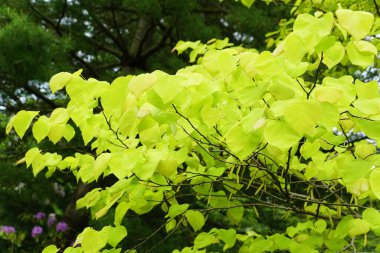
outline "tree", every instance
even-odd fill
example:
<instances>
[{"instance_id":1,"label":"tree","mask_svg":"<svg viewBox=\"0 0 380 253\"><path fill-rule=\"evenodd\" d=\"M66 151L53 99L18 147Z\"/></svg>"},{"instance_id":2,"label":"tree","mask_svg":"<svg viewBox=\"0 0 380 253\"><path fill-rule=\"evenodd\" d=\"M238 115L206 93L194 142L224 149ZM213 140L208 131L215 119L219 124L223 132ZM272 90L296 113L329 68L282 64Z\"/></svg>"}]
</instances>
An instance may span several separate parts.
<instances>
[{"instance_id":1,"label":"tree","mask_svg":"<svg viewBox=\"0 0 380 253\"><path fill-rule=\"evenodd\" d=\"M22 0L18 1L3 1L0 7L0 20L1 24L0 35L0 71L2 104L7 107L7 111L15 113L25 107L25 101L19 101L20 95L33 95L48 105L47 111L60 106L60 101L49 96L45 83L55 72L83 69L83 75L109 81L120 75L140 73L157 69L173 72L186 65L186 61L174 55L171 50L179 40L200 40L205 42L214 37L221 39L228 36L235 42L264 47L265 33L274 30L280 18L287 15L289 7L281 5L276 8L267 8L266 4L260 1L255 4L255 8L248 9L235 1L196 1L184 0L179 4L173 0L160 1L156 0L122 0L76 1L58 0L42 1ZM42 104L29 103L27 107L40 108Z\"/></svg>"},{"instance_id":2,"label":"tree","mask_svg":"<svg viewBox=\"0 0 380 253\"><path fill-rule=\"evenodd\" d=\"M13 114L25 108L49 115L53 109L63 106L68 101L63 93L50 94L47 83L51 75L60 71L71 71L82 68L84 77L90 76L109 81L117 76L159 69L172 73L186 64L186 56L179 57L171 51L178 40L201 40L205 42L213 36L218 38L231 37L235 43L241 43L263 47L266 32L274 30L280 18L287 15L289 7L266 8L266 4L258 1L253 8L249 9L234 1L182 1L180 6L174 0L156 1L115 0L111 1L69 1L63 0L41 1L22 0L18 1L4 1L0 4L0 101L1 129L5 129L6 123ZM61 209L71 231L80 231L88 225L88 212L76 212L75 201L92 188L109 185L108 179L87 185L81 183L74 188L76 177L67 173L57 173L49 181L57 181L61 185L65 185L66 199L50 198L53 191L48 191L45 184L40 184L38 193L34 190L22 196L27 200L37 195L41 199L47 198L53 200L37 208L38 201L30 201L31 204L14 197L13 213L0 212L0 220L7 225L22 225L15 223L8 223L39 211L51 212ZM13 173L3 173L0 181L7 183L2 184L0 206L8 207L9 194L15 194L13 190L22 180L28 183L24 189L37 187L40 181L35 179L35 186L31 185L32 173L25 173L12 162L19 158L35 143L26 135L21 143L15 136L5 137L5 131L0 130L0 159L10 161L2 166ZM59 143L55 147L48 141L39 142L39 149L65 152L64 156L74 154L73 146L83 152L91 152L80 143L79 138L68 143ZM24 248L25 252L38 251L35 244ZM235 39L233 33L245 35ZM64 235L75 237L75 232ZM25 230L32 230L24 223ZM147 223L147 227L156 225ZM59 201L58 205L52 204Z\"/></svg>"},{"instance_id":3,"label":"tree","mask_svg":"<svg viewBox=\"0 0 380 253\"><path fill-rule=\"evenodd\" d=\"M377 82L362 82L352 77L353 73L373 64L377 55L377 39L369 36L378 34L378 20L369 12L339 8L335 5L320 6L313 15L299 11L292 28L273 40L276 45L275 51L259 51L231 45L227 40L213 40L205 44L198 42L179 42L175 48L179 54L191 48L190 56L197 63L178 70L174 76L161 71L118 77L111 83L83 78L80 70L74 73L62 72L53 76L49 84L53 93L65 89L69 99L67 106L55 109L50 116L39 115L38 111L21 111L12 118L7 127L8 134L13 128L21 139L33 121L32 132L37 142L47 138L52 142L69 141L76 135L81 135L84 144L91 148L91 153L78 153L64 157L56 152L46 152L36 147L29 150L22 161L37 175L46 167L49 174L57 170L71 172L80 181L88 183L107 178L116 181L111 186L95 188L76 203L78 208L90 208L93 219L100 219L114 209L113 225L109 224L100 229L88 227L78 236L75 244L78 248L69 247L63 252L121 252L117 245L130 252L137 250L157 233L165 229L169 235L184 227L190 228L193 243L175 252L237 251L242 252L288 251L293 252L334 252L379 250L378 241L380 218L378 209L380 194L380 155L374 143L380 141L380 96ZM142 242L128 247L127 225L121 222L128 213L142 215L153 211L161 213L162 225ZM283 231L265 232L246 226L244 231L238 231L236 225L253 215L264 216L268 209L279 215L298 217L298 224L289 224ZM349 139L350 131L366 133L358 140ZM58 252L56 245L46 247L45 252ZM228 219L221 222L214 215L224 214ZM338 128L341 134L334 134L333 128Z\"/></svg>"}]
</instances>

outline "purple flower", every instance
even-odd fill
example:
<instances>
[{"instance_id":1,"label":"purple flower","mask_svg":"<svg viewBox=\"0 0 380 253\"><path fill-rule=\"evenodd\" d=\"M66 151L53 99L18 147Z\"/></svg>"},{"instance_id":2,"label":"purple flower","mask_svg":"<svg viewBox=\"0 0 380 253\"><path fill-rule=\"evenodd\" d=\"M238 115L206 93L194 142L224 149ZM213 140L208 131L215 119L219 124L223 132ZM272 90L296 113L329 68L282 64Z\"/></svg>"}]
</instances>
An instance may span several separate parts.
<instances>
[{"instance_id":1,"label":"purple flower","mask_svg":"<svg viewBox=\"0 0 380 253\"><path fill-rule=\"evenodd\" d=\"M68 227L67 223L63 222L58 222L56 226L56 231L59 232L65 232L68 228Z\"/></svg>"},{"instance_id":2,"label":"purple flower","mask_svg":"<svg viewBox=\"0 0 380 253\"><path fill-rule=\"evenodd\" d=\"M49 227L53 225L56 221L57 219L56 220L56 215L54 213L50 213L52 214L49 214L47 224Z\"/></svg>"},{"instance_id":3,"label":"purple flower","mask_svg":"<svg viewBox=\"0 0 380 253\"><path fill-rule=\"evenodd\" d=\"M12 226L1 226L0 231L1 232L5 232L3 233L8 234L15 233L16 232L15 228Z\"/></svg>"},{"instance_id":4,"label":"purple flower","mask_svg":"<svg viewBox=\"0 0 380 253\"><path fill-rule=\"evenodd\" d=\"M31 233L31 236L34 238L39 235L43 233L43 228L39 226L34 226Z\"/></svg>"},{"instance_id":5,"label":"purple flower","mask_svg":"<svg viewBox=\"0 0 380 253\"><path fill-rule=\"evenodd\" d=\"M43 212L38 212L35 214L35 218L38 220L41 220L45 218L46 216L47 215Z\"/></svg>"}]
</instances>

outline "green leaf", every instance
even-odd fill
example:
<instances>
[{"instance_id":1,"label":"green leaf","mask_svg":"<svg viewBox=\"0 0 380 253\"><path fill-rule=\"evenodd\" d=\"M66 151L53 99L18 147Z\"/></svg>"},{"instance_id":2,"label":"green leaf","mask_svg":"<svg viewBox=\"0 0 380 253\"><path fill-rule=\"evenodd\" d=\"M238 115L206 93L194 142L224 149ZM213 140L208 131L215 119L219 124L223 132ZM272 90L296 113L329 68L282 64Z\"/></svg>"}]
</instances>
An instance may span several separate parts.
<instances>
[{"instance_id":1,"label":"green leaf","mask_svg":"<svg viewBox=\"0 0 380 253\"><path fill-rule=\"evenodd\" d=\"M139 138L142 143L147 146L152 146L161 140L160 129L159 125L156 122L152 127L142 130L139 134Z\"/></svg>"},{"instance_id":2,"label":"green leaf","mask_svg":"<svg viewBox=\"0 0 380 253\"><path fill-rule=\"evenodd\" d=\"M354 37L355 40L359 40L363 38L368 35L372 27L374 19L374 17L372 13L361 11L354 11L346 9L340 9L336 11L336 13L339 24L350 34Z\"/></svg>"},{"instance_id":3,"label":"green leaf","mask_svg":"<svg viewBox=\"0 0 380 253\"><path fill-rule=\"evenodd\" d=\"M318 120L318 124L324 127L329 130L330 130L337 126L339 121L340 115L338 108L338 106L334 104L325 102L321 102L323 103L320 103L321 112L320 115L320 119Z\"/></svg>"},{"instance_id":4,"label":"green leaf","mask_svg":"<svg viewBox=\"0 0 380 253\"><path fill-rule=\"evenodd\" d=\"M113 153L111 158L109 162L110 169L113 174L119 179L121 179L130 176L134 168L138 168L140 164L144 161L143 155L142 155L140 150L136 149L126 149L128 150Z\"/></svg>"},{"instance_id":5,"label":"green leaf","mask_svg":"<svg viewBox=\"0 0 380 253\"><path fill-rule=\"evenodd\" d=\"M177 204L170 206L168 213L166 217L174 218L181 214L185 213L189 206L189 204L184 204L178 205L180 204Z\"/></svg>"},{"instance_id":6,"label":"green leaf","mask_svg":"<svg viewBox=\"0 0 380 253\"><path fill-rule=\"evenodd\" d=\"M37 121L33 124L32 131L34 137L37 141L38 143L47 136L50 130L50 125L51 127L49 120L46 116L40 116Z\"/></svg>"},{"instance_id":7,"label":"green leaf","mask_svg":"<svg viewBox=\"0 0 380 253\"><path fill-rule=\"evenodd\" d=\"M75 130L74 129L70 124L66 124L65 126L65 130L64 131L63 136L66 140L68 142L73 138L75 134Z\"/></svg>"},{"instance_id":8,"label":"green leaf","mask_svg":"<svg viewBox=\"0 0 380 253\"><path fill-rule=\"evenodd\" d=\"M323 87L317 87L315 90L315 98L320 102L327 102L333 104L340 100L343 95L343 92L339 89L335 87L328 87L321 86Z\"/></svg>"},{"instance_id":9,"label":"green leaf","mask_svg":"<svg viewBox=\"0 0 380 253\"><path fill-rule=\"evenodd\" d=\"M255 0L241 0L242 4L249 8L254 4Z\"/></svg>"},{"instance_id":10,"label":"green leaf","mask_svg":"<svg viewBox=\"0 0 380 253\"><path fill-rule=\"evenodd\" d=\"M157 170L160 174L164 176L169 177L176 171L178 164L176 160L168 158L169 159L165 159L161 160L160 161L158 165Z\"/></svg>"},{"instance_id":11,"label":"green leaf","mask_svg":"<svg viewBox=\"0 0 380 253\"><path fill-rule=\"evenodd\" d=\"M161 77L152 88L154 92L158 95L161 100L163 104L167 104L173 100L182 90L184 86L181 86L181 81L183 81L183 79L177 76L171 76L167 75L169 76Z\"/></svg>"},{"instance_id":12,"label":"green leaf","mask_svg":"<svg viewBox=\"0 0 380 253\"><path fill-rule=\"evenodd\" d=\"M249 252L255 252L259 253L267 251L272 247L273 243L272 241L263 239L264 238L256 238L255 240L251 242L249 248Z\"/></svg>"},{"instance_id":13,"label":"green leaf","mask_svg":"<svg viewBox=\"0 0 380 253\"><path fill-rule=\"evenodd\" d=\"M297 101L291 103L286 106L284 113L284 118L287 123L297 134L301 136L306 133L310 132L315 129L316 123L320 117L320 108L319 104L312 101Z\"/></svg>"},{"instance_id":14,"label":"green leaf","mask_svg":"<svg viewBox=\"0 0 380 253\"><path fill-rule=\"evenodd\" d=\"M232 223L234 224L238 224L242 219L244 214L244 207L242 206L238 206L242 203L235 201L231 203L230 202L230 206L237 206L235 207L228 208L227 212L227 216L231 222Z\"/></svg>"},{"instance_id":15,"label":"green leaf","mask_svg":"<svg viewBox=\"0 0 380 253\"><path fill-rule=\"evenodd\" d=\"M269 144L279 148L283 150L288 149L294 145L300 140L302 136L298 134L285 122L277 120L270 120L265 127L264 132L264 137L265 139Z\"/></svg>"},{"instance_id":16,"label":"green leaf","mask_svg":"<svg viewBox=\"0 0 380 253\"><path fill-rule=\"evenodd\" d=\"M314 230L318 233L322 233L326 230L327 224L325 220L320 219L314 223Z\"/></svg>"},{"instance_id":17,"label":"green leaf","mask_svg":"<svg viewBox=\"0 0 380 253\"><path fill-rule=\"evenodd\" d=\"M227 230L225 229L218 229L219 237L225 244L224 248L223 246L223 251L227 250L227 249L231 248L235 245L236 241L236 230L231 228Z\"/></svg>"},{"instance_id":18,"label":"green leaf","mask_svg":"<svg viewBox=\"0 0 380 253\"><path fill-rule=\"evenodd\" d=\"M304 46L299 46L304 44L301 38L294 33L291 33L285 38L283 48L285 57L290 61L295 63L299 63L304 57L307 52L307 51Z\"/></svg>"},{"instance_id":19,"label":"green leaf","mask_svg":"<svg viewBox=\"0 0 380 253\"><path fill-rule=\"evenodd\" d=\"M217 239L213 235L203 232L199 234L198 234L195 239L194 242L194 248L197 249L201 249L206 247L214 243L216 243L215 239Z\"/></svg>"},{"instance_id":20,"label":"green leaf","mask_svg":"<svg viewBox=\"0 0 380 253\"><path fill-rule=\"evenodd\" d=\"M361 119L355 119L355 121L360 130L364 132L367 136L376 140L380 140L380 121L373 121Z\"/></svg>"},{"instance_id":21,"label":"green leaf","mask_svg":"<svg viewBox=\"0 0 380 253\"><path fill-rule=\"evenodd\" d=\"M81 243L82 249L83 247L84 252L89 253L95 253L97 252L104 247L107 243L107 235L91 228L86 228L83 232L83 237Z\"/></svg>"},{"instance_id":22,"label":"green leaf","mask_svg":"<svg viewBox=\"0 0 380 253\"><path fill-rule=\"evenodd\" d=\"M287 100L293 98L295 95L295 93L291 86L277 82L274 82L273 84L269 86L268 91L272 94L275 99L280 100Z\"/></svg>"},{"instance_id":23,"label":"green leaf","mask_svg":"<svg viewBox=\"0 0 380 253\"><path fill-rule=\"evenodd\" d=\"M138 97L139 96L144 92L149 89L154 85L157 80L157 78L155 74L140 74L142 75L135 76L130 80L128 86L128 90L133 94Z\"/></svg>"},{"instance_id":24,"label":"green leaf","mask_svg":"<svg viewBox=\"0 0 380 253\"><path fill-rule=\"evenodd\" d=\"M11 130L13 127L14 121L14 117L12 117L9 121L6 126L6 134L9 134Z\"/></svg>"},{"instance_id":25,"label":"green leaf","mask_svg":"<svg viewBox=\"0 0 380 253\"><path fill-rule=\"evenodd\" d=\"M225 135L226 142L229 148L239 159L243 160L248 156L256 149L258 144L259 144L260 138L253 133L249 133L245 131L242 125L243 124L238 124L229 129L229 130Z\"/></svg>"},{"instance_id":26,"label":"green leaf","mask_svg":"<svg viewBox=\"0 0 380 253\"><path fill-rule=\"evenodd\" d=\"M350 215L346 216L339 222L337 226L334 234L334 238L338 238L342 239L346 237L348 235L348 231L350 226L350 224L353 219L354 218Z\"/></svg>"},{"instance_id":27,"label":"green leaf","mask_svg":"<svg viewBox=\"0 0 380 253\"><path fill-rule=\"evenodd\" d=\"M141 166L133 168L133 172L137 175L138 178L142 180L146 180L150 178L155 172L160 161L162 156L162 152L160 150L154 149L148 149L145 153L146 158L144 162Z\"/></svg>"},{"instance_id":28,"label":"green leaf","mask_svg":"<svg viewBox=\"0 0 380 253\"><path fill-rule=\"evenodd\" d=\"M61 72L57 74L56 74L50 79L49 84L50 88L52 91L52 93L54 93L59 90L65 87L67 83L71 80L72 76L72 74L67 72Z\"/></svg>"},{"instance_id":29,"label":"green leaf","mask_svg":"<svg viewBox=\"0 0 380 253\"><path fill-rule=\"evenodd\" d=\"M330 13L326 13L323 17L319 18L313 16L309 14L299 14L294 23L293 29L295 34L303 41L303 43L307 50L312 49L320 43L320 41L330 34L333 26L333 15Z\"/></svg>"},{"instance_id":30,"label":"green leaf","mask_svg":"<svg viewBox=\"0 0 380 253\"><path fill-rule=\"evenodd\" d=\"M380 215L379 211L373 208L368 208L362 213L363 220L367 221L371 226L371 230L378 236L380 235Z\"/></svg>"},{"instance_id":31,"label":"green leaf","mask_svg":"<svg viewBox=\"0 0 380 253\"><path fill-rule=\"evenodd\" d=\"M129 76L125 77L119 77L114 80L111 85L109 90L106 91L101 94L101 103L105 113L108 117L119 117L121 113L123 103L128 95L128 86L130 79L131 81L132 76Z\"/></svg>"},{"instance_id":32,"label":"green leaf","mask_svg":"<svg viewBox=\"0 0 380 253\"><path fill-rule=\"evenodd\" d=\"M41 252L44 253L54 253L58 252L59 249L54 245L50 245L46 247L45 247L43 251Z\"/></svg>"},{"instance_id":33,"label":"green leaf","mask_svg":"<svg viewBox=\"0 0 380 253\"><path fill-rule=\"evenodd\" d=\"M106 234L108 238L108 242L111 246L115 248L120 242L121 240L127 236L127 231L125 227L123 226L115 226L117 227L106 226L105 228L104 226L101 232L102 234L102 232Z\"/></svg>"},{"instance_id":34,"label":"green leaf","mask_svg":"<svg viewBox=\"0 0 380 253\"><path fill-rule=\"evenodd\" d=\"M117 226L119 226L121 223L123 219L123 218L129 209L131 205L131 203L129 202L120 202L117 206L115 210L115 215L114 224Z\"/></svg>"},{"instance_id":35,"label":"green leaf","mask_svg":"<svg viewBox=\"0 0 380 253\"><path fill-rule=\"evenodd\" d=\"M240 89L236 90L234 93L236 97L242 105L246 106L250 106L253 105L262 98L262 97L267 90L267 85L261 84L257 86L250 86Z\"/></svg>"},{"instance_id":36,"label":"green leaf","mask_svg":"<svg viewBox=\"0 0 380 253\"><path fill-rule=\"evenodd\" d=\"M26 152L25 157L27 167L29 167L37 156L38 155L40 154L40 150L36 147L30 149Z\"/></svg>"},{"instance_id":37,"label":"green leaf","mask_svg":"<svg viewBox=\"0 0 380 253\"><path fill-rule=\"evenodd\" d=\"M203 215L201 212L194 210L188 210L185 214L186 219L194 230L195 232L199 230L204 226L205 222L205 220Z\"/></svg>"},{"instance_id":38,"label":"green leaf","mask_svg":"<svg viewBox=\"0 0 380 253\"><path fill-rule=\"evenodd\" d=\"M109 153L102 153L96 158L94 166L94 173L93 171L95 178L101 177L99 176L108 168L110 159L111 159L111 154Z\"/></svg>"},{"instance_id":39,"label":"green leaf","mask_svg":"<svg viewBox=\"0 0 380 253\"><path fill-rule=\"evenodd\" d=\"M170 220L169 222L167 222L165 226L166 232L169 232L175 228L177 223L175 219Z\"/></svg>"},{"instance_id":40,"label":"green leaf","mask_svg":"<svg viewBox=\"0 0 380 253\"><path fill-rule=\"evenodd\" d=\"M50 121L53 123L66 123L69 118L69 113L68 113L66 108L58 108L54 109L50 117Z\"/></svg>"},{"instance_id":41,"label":"green leaf","mask_svg":"<svg viewBox=\"0 0 380 253\"><path fill-rule=\"evenodd\" d=\"M370 42L364 41L351 41L347 44L346 48L347 54L352 64L357 65L364 68L369 66L373 64L374 60L374 58L377 54L377 50L375 46L373 46Z\"/></svg>"},{"instance_id":42,"label":"green leaf","mask_svg":"<svg viewBox=\"0 0 380 253\"><path fill-rule=\"evenodd\" d=\"M74 247L76 248L72 247L69 247L65 249L64 253L82 253L83 251L84 250L80 247Z\"/></svg>"},{"instance_id":43,"label":"green leaf","mask_svg":"<svg viewBox=\"0 0 380 253\"><path fill-rule=\"evenodd\" d=\"M43 170L46 165L46 160L47 160L46 156L43 155L39 153L34 157L32 164L32 168L33 174L34 176L38 176L36 175Z\"/></svg>"},{"instance_id":44,"label":"green leaf","mask_svg":"<svg viewBox=\"0 0 380 253\"><path fill-rule=\"evenodd\" d=\"M354 219L350 221L348 233L352 238L358 235L365 234L369 232L370 228L370 224L365 220L358 219Z\"/></svg>"},{"instance_id":45,"label":"green leaf","mask_svg":"<svg viewBox=\"0 0 380 253\"><path fill-rule=\"evenodd\" d=\"M379 94L379 86L377 82L375 81L373 81L365 83L357 79L356 81L355 79L355 84L357 95L359 99L370 99L377 98Z\"/></svg>"},{"instance_id":46,"label":"green leaf","mask_svg":"<svg viewBox=\"0 0 380 253\"><path fill-rule=\"evenodd\" d=\"M379 200L380 198L380 183L379 185L380 179L380 168L375 168L377 169L372 170L370 174L370 179L369 177L371 189L372 191Z\"/></svg>"},{"instance_id":47,"label":"green leaf","mask_svg":"<svg viewBox=\"0 0 380 253\"><path fill-rule=\"evenodd\" d=\"M29 111L21 110L15 115L13 121L12 119L13 127L20 138L24 138L23 137L26 131L29 127L33 119L39 112L37 111Z\"/></svg>"},{"instance_id":48,"label":"green leaf","mask_svg":"<svg viewBox=\"0 0 380 253\"><path fill-rule=\"evenodd\" d=\"M48 132L48 136L49 140L55 144L62 138L65 132L66 126L66 124L58 123L53 123L52 125L51 123L49 134Z\"/></svg>"},{"instance_id":49,"label":"green leaf","mask_svg":"<svg viewBox=\"0 0 380 253\"><path fill-rule=\"evenodd\" d=\"M323 51L323 60L322 62L330 69L340 63L343 59L345 55L345 49L340 42L334 42L336 43L327 49L328 50Z\"/></svg>"},{"instance_id":50,"label":"green leaf","mask_svg":"<svg viewBox=\"0 0 380 253\"><path fill-rule=\"evenodd\" d=\"M210 206L214 208L224 208L228 206L228 200L226 195L224 191L220 191L216 192L212 192L214 193L210 194L209 201Z\"/></svg>"},{"instance_id":51,"label":"green leaf","mask_svg":"<svg viewBox=\"0 0 380 253\"><path fill-rule=\"evenodd\" d=\"M200 112L201 113L201 117L203 121L207 126L211 127L217 124L218 122L221 118L221 114L217 108L212 107L208 104L204 105L206 106L203 106Z\"/></svg>"}]
</instances>

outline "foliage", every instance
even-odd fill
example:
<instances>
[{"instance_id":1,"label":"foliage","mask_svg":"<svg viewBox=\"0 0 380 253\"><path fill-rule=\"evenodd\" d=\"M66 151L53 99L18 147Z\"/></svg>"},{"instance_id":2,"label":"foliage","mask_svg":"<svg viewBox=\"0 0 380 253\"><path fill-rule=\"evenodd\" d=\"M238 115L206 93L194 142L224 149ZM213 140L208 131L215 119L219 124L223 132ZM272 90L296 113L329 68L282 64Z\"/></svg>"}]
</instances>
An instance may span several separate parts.
<instances>
[{"instance_id":1,"label":"foliage","mask_svg":"<svg viewBox=\"0 0 380 253\"><path fill-rule=\"evenodd\" d=\"M92 76L109 81L119 75L160 69L173 73L186 64L186 56L179 57L170 51L178 40L200 40L205 42L212 37L223 38L229 36L234 43L260 47L265 47L265 32L274 30L279 19L287 15L289 7L268 8L264 2L256 2L250 10L233 0L223 2L215 1L175 1L171 0L159 1L114 0L110 1L22 0L5 0L0 2L0 129L0 160L10 161L1 165L0 189L0 224L17 224L18 231L31 229L30 225L16 223L26 213L32 213L38 210L51 212L57 208L62 211L73 233L64 234L70 242L76 235L73 231L80 231L86 226L99 226L99 223L88 223L88 213L83 210L75 213L75 199L82 196L76 192L85 192L92 188L108 186L116 181L112 178L87 185L81 184L75 188L75 178L69 173L57 173L47 181L42 174L32 183L32 172L21 169L22 165L13 164L35 143L28 132L21 140L14 135L5 137L5 126L11 116L25 108L49 115L53 109L59 107L67 102L65 94L61 92L50 94L47 82L53 73L84 68L83 75ZM43 140L38 144L40 149L53 151L65 156L74 154L75 149L90 153L77 139L68 142L60 142L54 147L49 141ZM138 217L133 219L139 226L136 232L129 230L129 234L139 237L144 229L148 236L159 224L150 221L155 220L154 214L145 221L137 221ZM66 195L64 199L54 195L52 180L65 187ZM26 183L22 191L15 191L18 185ZM28 252L32 251L30 246L23 244ZM157 234L156 239L163 238L163 234ZM238 38L233 34L244 34ZM0 252L6 250L0 246ZM138 25L145 20L144 25ZM50 204L44 203L48 199Z\"/></svg>"},{"instance_id":2,"label":"foliage","mask_svg":"<svg viewBox=\"0 0 380 253\"><path fill-rule=\"evenodd\" d=\"M44 84L52 74L63 70L70 71L80 68L84 69L83 75L109 81L120 75L150 71L158 69L173 73L187 64L185 58L180 58L169 52L179 40L200 40L204 42L213 37L221 39L228 36L235 43L264 48L265 44L265 33L275 29L279 20L288 15L290 7L282 5L271 8L259 0L249 9L234 0L222 1L194 0L182 0L180 5L176 0L116 0L78 1L56 0L47 1L41 0L25 0L11 1L5 0L0 3L0 76L2 80L0 92L1 104L14 113L27 107L39 110L47 105L36 103L34 96L51 107L59 107L61 103L54 97L48 94L48 88ZM23 96L28 97L27 103L19 98Z\"/></svg>"},{"instance_id":3,"label":"foliage","mask_svg":"<svg viewBox=\"0 0 380 253\"><path fill-rule=\"evenodd\" d=\"M113 225L108 224L99 229L88 227L79 234L73 247L62 249L66 252L121 252L123 241L128 241L128 225L122 222L127 214L143 215L150 212L160 212L162 225L142 242L122 249L133 253L163 229L169 235L186 226L191 232L192 244L172 252L258 252L275 251L306 252L380 251L378 241L380 218L378 209L380 194L380 157L374 142L380 142L380 96L377 82L365 83L353 78L351 74L373 64L378 52L378 41L371 36L379 33L379 22L372 13L329 6L329 11L322 9L312 14L298 12L291 29L275 39L276 47L274 51L260 51L231 45L227 40L212 40L205 44L198 42L179 42L175 49L181 53L191 48L190 58L195 64L178 70L174 76L161 71L118 77L111 83L83 78L80 70L74 73L62 72L52 76L49 85L53 92L65 89L69 99L68 106L56 109L47 117L36 111L21 111L12 118L7 126L7 134L13 129L21 139L29 127L38 143L46 138L53 143L68 142L79 135L92 152L66 155L46 151L37 146L30 149L22 160L37 175L47 169L48 176L56 170L71 173L80 181L87 183L108 179L116 181L111 186L94 188L77 202L77 208L89 208L93 219L102 219L110 210L114 211ZM260 231L253 227L247 227L242 232L237 225L254 214L258 216L265 214L269 208L284 217L297 216L301 221L281 231ZM229 222L214 224L213 215L224 214ZM349 139L349 131L366 133L363 138L356 140ZM42 252L58 252L57 246L51 244ZM334 134L333 129L339 129L342 134Z\"/></svg>"}]
</instances>

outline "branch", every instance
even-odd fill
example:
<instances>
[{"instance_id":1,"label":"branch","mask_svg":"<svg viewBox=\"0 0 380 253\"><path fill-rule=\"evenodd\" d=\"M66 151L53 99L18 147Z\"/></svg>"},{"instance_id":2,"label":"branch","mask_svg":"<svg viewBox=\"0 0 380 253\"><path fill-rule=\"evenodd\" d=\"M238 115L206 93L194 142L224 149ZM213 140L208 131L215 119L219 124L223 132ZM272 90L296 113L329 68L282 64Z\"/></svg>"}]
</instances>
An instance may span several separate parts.
<instances>
[{"instance_id":1,"label":"branch","mask_svg":"<svg viewBox=\"0 0 380 253\"><path fill-rule=\"evenodd\" d=\"M374 6L375 4L376 11L378 16L380 17L380 10L379 5L378 5L376 0L373 0Z\"/></svg>"},{"instance_id":2,"label":"branch","mask_svg":"<svg viewBox=\"0 0 380 253\"><path fill-rule=\"evenodd\" d=\"M154 46L153 46L145 51L142 55L142 58L146 59L147 58L156 52L165 45L165 43L169 37L172 30L172 28L170 27L166 29L166 30L162 36L160 41Z\"/></svg>"},{"instance_id":3,"label":"branch","mask_svg":"<svg viewBox=\"0 0 380 253\"><path fill-rule=\"evenodd\" d=\"M150 27L151 23L150 19L146 16L141 16L138 21L137 26L134 37L133 37L129 51L130 54L132 58L136 58L138 56L144 42L144 39Z\"/></svg>"},{"instance_id":4,"label":"branch","mask_svg":"<svg viewBox=\"0 0 380 253\"><path fill-rule=\"evenodd\" d=\"M287 159L285 171L283 176L285 181L285 187L284 187L286 192L288 195L289 196L288 184L289 178L288 179L288 174L290 167L291 155L292 149L291 147L288 151L288 157Z\"/></svg>"},{"instance_id":5,"label":"branch","mask_svg":"<svg viewBox=\"0 0 380 253\"><path fill-rule=\"evenodd\" d=\"M308 99L311 93L315 88L317 83L320 70L324 56L322 51L321 56L321 58L317 69L315 79L313 85L310 90L307 94L307 99Z\"/></svg>"},{"instance_id":6,"label":"branch","mask_svg":"<svg viewBox=\"0 0 380 253\"><path fill-rule=\"evenodd\" d=\"M29 84L24 84L23 88L29 92L33 94L43 101L51 107L53 108L53 109L58 107L53 101L49 99L42 93L37 89L34 88L34 87L27 85Z\"/></svg>"},{"instance_id":7,"label":"branch","mask_svg":"<svg viewBox=\"0 0 380 253\"><path fill-rule=\"evenodd\" d=\"M52 27L59 37L63 37L63 33L59 25L60 21L56 24L51 20L40 12L31 4L30 5L31 9L41 17L42 19L43 20ZM72 57L75 59L91 73L89 74L95 78L98 78L98 76L95 70L86 62L83 59L76 55L76 52L72 51L69 52L69 53L71 57ZM94 43L94 41L91 42Z\"/></svg>"},{"instance_id":8,"label":"branch","mask_svg":"<svg viewBox=\"0 0 380 253\"><path fill-rule=\"evenodd\" d=\"M128 145L125 144L120 138L117 132L117 129L115 132L111 126L111 121L110 123L111 118L111 116L109 120L108 120L105 114L103 109L102 108L101 112L104 117L107 124L109 128L115 135L117 139L122 145L123 147L127 149L129 148Z\"/></svg>"},{"instance_id":9,"label":"branch","mask_svg":"<svg viewBox=\"0 0 380 253\"><path fill-rule=\"evenodd\" d=\"M67 0L64 0L63 6L60 18L58 20L57 24L55 25L59 31L59 27L61 22L65 15L65 13L67 9Z\"/></svg>"}]
</instances>

